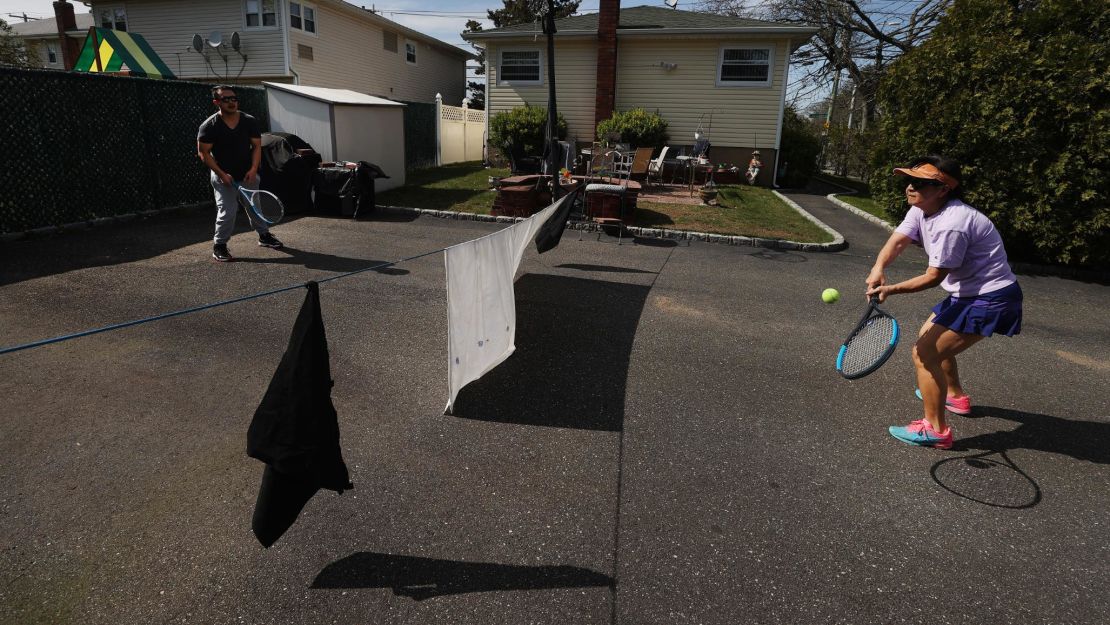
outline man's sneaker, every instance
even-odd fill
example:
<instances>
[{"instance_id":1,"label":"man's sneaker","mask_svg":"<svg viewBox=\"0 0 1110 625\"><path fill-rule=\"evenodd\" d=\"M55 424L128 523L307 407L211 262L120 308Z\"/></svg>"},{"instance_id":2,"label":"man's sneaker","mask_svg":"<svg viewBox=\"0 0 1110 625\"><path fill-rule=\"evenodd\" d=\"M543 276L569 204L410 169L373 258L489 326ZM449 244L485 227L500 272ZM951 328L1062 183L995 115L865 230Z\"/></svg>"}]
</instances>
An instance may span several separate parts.
<instances>
[{"instance_id":1,"label":"man's sneaker","mask_svg":"<svg viewBox=\"0 0 1110 625\"><path fill-rule=\"evenodd\" d=\"M279 249L283 247L283 243L270 233L269 232L259 235L258 245L264 247Z\"/></svg>"},{"instance_id":2,"label":"man's sneaker","mask_svg":"<svg viewBox=\"0 0 1110 625\"><path fill-rule=\"evenodd\" d=\"M972 410L969 396L966 395L958 398L950 397L946 397L945 404L948 411L958 415L966 416L971 414ZM920 389L915 389L915 394L918 399L922 399Z\"/></svg>"},{"instance_id":3,"label":"man's sneaker","mask_svg":"<svg viewBox=\"0 0 1110 625\"><path fill-rule=\"evenodd\" d=\"M905 426L889 426L888 431L894 438L909 444L932 447L939 449L948 449L952 447L953 439L951 428L946 429L943 433L937 433L926 419L913 421Z\"/></svg>"},{"instance_id":4,"label":"man's sneaker","mask_svg":"<svg viewBox=\"0 0 1110 625\"><path fill-rule=\"evenodd\" d=\"M214 244L212 254L214 259L221 262L228 262L233 260L232 256L229 252L228 248L226 244Z\"/></svg>"}]
</instances>

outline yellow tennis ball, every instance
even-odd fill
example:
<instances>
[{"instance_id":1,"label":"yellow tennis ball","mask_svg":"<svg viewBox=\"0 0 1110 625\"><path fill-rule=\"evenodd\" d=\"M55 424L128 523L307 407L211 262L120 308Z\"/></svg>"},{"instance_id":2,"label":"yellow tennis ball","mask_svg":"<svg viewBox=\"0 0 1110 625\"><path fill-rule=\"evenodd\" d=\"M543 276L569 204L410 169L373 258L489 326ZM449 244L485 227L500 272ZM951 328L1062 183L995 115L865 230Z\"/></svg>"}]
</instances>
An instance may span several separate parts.
<instances>
[{"instance_id":1,"label":"yellow tennis ball","mask_svg":"<svg viewBox=\"0 0 1110 625\"><path fill-rule=\"evenodd\" d=\"M839 292L835 289L832 288L828 288L823 291L821 296L823 301L830 304L835 303L839 300L840 296Z\"/></svg>"}]
</instances>

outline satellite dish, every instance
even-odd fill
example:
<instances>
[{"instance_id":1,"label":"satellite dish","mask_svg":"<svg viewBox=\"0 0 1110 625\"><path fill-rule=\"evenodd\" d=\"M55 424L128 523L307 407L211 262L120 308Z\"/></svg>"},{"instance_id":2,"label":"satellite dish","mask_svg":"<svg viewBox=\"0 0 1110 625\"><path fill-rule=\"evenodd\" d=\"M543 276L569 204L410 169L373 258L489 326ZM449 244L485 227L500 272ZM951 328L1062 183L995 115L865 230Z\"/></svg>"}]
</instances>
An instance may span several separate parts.
<instances>
[{"instance_id":1,"label":"satellite dish","mask_svg":"<svg viewBox=\"0 0 1110 625\"><path fill-rule=\"evenodd\" d=\"M191 47L197 52L201 52L203 48L203 41L202 37L198 34L194 34L192 38Z\"/></svg>"},{"instance_id":2,"label":"satellite dish","mask_svg":"<svg viewBox=\"0 0 1110 625\"><path fill-rule=\"evenodd\" d=\"M241 45L240 36L237 31L232 33L231 40L231 46L233 50L238 51L241 49Z\"/></svg>"},{"instance_id":3,"label":"satellite dish","mask_svg":"<svg viewBox=\"0 0 1110 625\"><path fill-rule=\"evenodd\" d=\"M208 41L209 45L215 48L222 45L222 33L219 31L214 31L209 34Z\"/></svg>"},{"instance_id":4,"label":"satellite dish","mask_svg":"<svg viewBox=\"0 0 1110 625\"><path fill-rule=\"evenodd\" d=\"M678 0L664 0L667 5L673 9L677 9Z\"/></svg>"}]
</instances>

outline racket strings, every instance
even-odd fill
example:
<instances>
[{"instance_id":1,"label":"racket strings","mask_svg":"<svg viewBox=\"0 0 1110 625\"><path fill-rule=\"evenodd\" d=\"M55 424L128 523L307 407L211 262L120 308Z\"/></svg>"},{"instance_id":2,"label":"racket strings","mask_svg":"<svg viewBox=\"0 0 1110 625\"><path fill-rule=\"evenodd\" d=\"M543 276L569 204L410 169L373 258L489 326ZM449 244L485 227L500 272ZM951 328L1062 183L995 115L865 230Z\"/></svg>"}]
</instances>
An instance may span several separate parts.
<instances>
[{"instance_id":1,"label":"racket strings","mask_svg":"<svg viewBox=\"0 0 1110 625\"><path fill-rule=\"evenodd\" d=\"M883 360L888 351L893 348L892 342L896 334L896 321L891 317L883 315L872 318L848 341L843 360L842 371L845 375L850 376L867 370Z\"/></svg>"}]
</instances>

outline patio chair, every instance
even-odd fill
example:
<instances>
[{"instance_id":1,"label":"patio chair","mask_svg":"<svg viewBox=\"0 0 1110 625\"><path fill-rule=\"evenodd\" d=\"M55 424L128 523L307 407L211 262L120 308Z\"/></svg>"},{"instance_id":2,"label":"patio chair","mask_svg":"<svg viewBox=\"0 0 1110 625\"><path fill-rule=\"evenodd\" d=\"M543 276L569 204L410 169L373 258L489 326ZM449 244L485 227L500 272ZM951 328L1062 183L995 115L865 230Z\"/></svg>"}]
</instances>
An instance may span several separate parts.
<instances>
[{"instance_id":1,"label":"patio chair","mask_svg":"<svg viewBox=\"0 0 1110 625\"><path fill-rule=\"evenodd\" d=\"M649 162L645 182L646 184L650 184L653 179L662 185L662 177L665 159L669 150L669 146L664 146L661 151L658 157Z\"/></svg>"},{"instance_id":2,"label":"patio chair","mask_svg":"<svg viewBox=\"0 0 1110 625\"><path fill-rule=\"evenodd\" d=\"M638 148L633 154L626 179L630 179L634 176L639 176L644 178L646 184L646 179L648 174L653 148L648 147L644 148Z\"/></svg>"},{"instance_id":3,"label":"patio chair","mask_svg":"<svg viewBox=\"0 0 1110 625\"><path fill-rule=\"evenodd\" d=\"M622 156L618 150L595 144L591 147L591 160L588 175L584 189L583 199L585 206L585 216L587 220L597 224L599 232L598 239L607 228L617 228L618 244L622 244L625 201L627 186L620 181L620 163ZM595 195L615 196L618 200L618 210L616 218L600 214Z\"/></svg>"},{"instance_id":4,"label":"patio chair","mask_svg":"<svg viewBox=\"0 0 1110 625\"><path fill-rule=\"evenodd\" d=\"M509 160L511 175L532 174L539 174L541 170L543 159L537 156L529 156L525 154L522 146L515 144L511 144L503 147L503 152Z\"/></svg>"},{"instance_id":5,"label":"patio chair","mask_svg":"<svg viewBox=\"0 0 1110 625\"><path fill-rule=\"evenodd\" d=\"M573 172L575 167L575 155L573 147L569 142L563 141L558 141L559 153L556 159L557 167L556 171L560 170L563 168ZM544 157L542 165L541 173L546 174L553 173L548 171L548 161Z\"/></svg>"}]
</instances>

